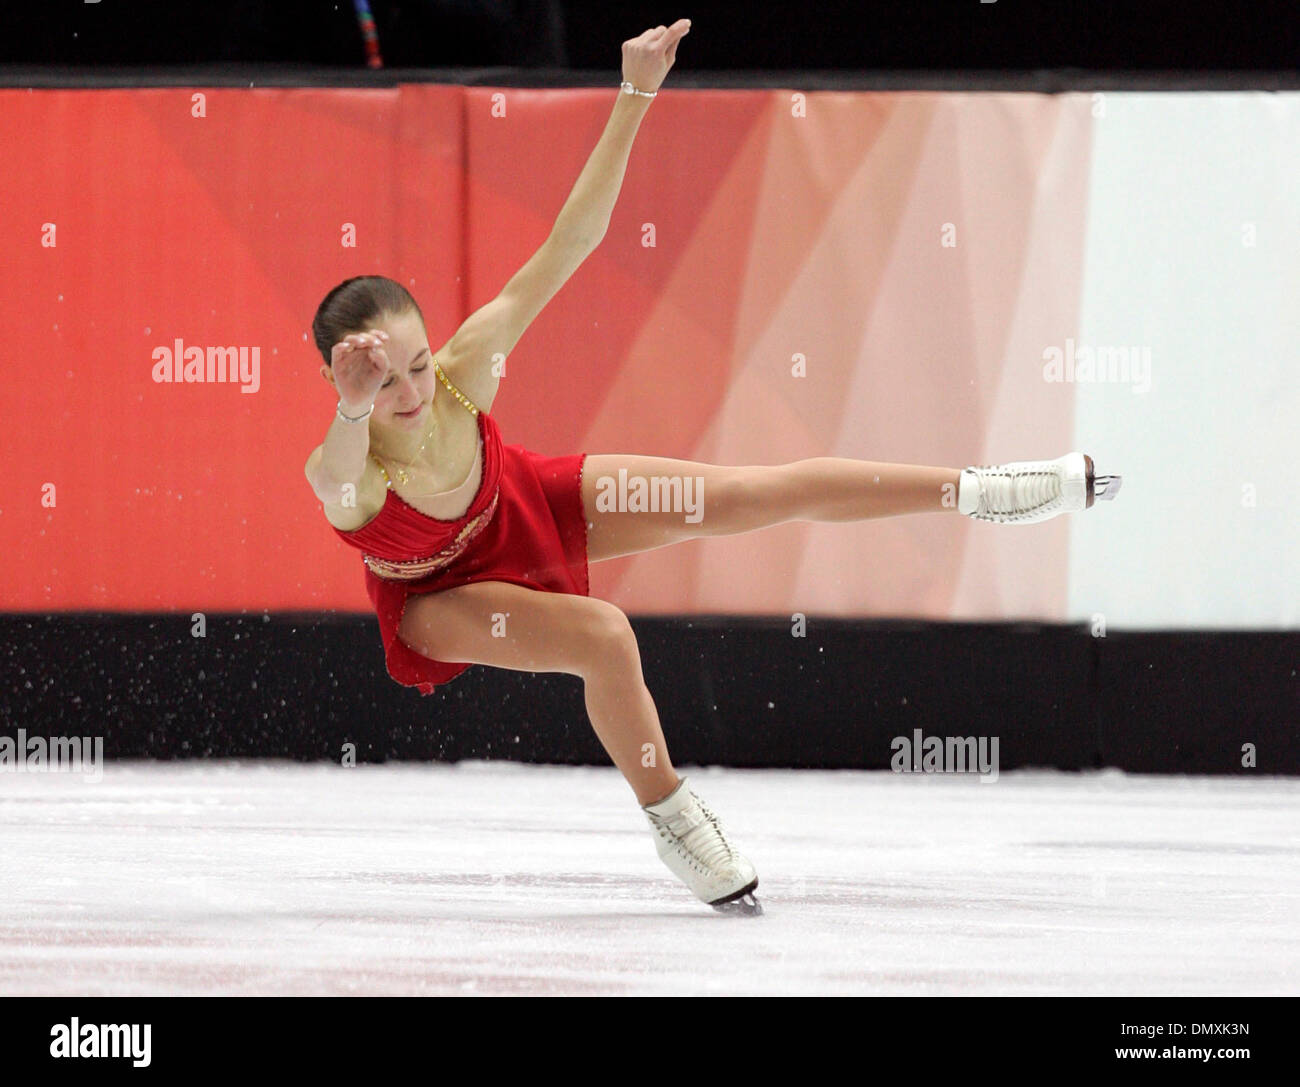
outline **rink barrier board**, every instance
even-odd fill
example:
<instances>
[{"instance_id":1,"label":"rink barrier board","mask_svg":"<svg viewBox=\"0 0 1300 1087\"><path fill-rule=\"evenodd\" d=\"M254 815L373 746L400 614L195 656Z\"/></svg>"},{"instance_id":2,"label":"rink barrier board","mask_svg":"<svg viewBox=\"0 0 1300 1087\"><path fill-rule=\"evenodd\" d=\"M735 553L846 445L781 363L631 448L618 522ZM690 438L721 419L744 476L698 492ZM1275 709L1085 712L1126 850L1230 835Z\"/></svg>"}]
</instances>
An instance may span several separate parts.
<instances>
[{"instance_id":1,"label":"rink barrier board","mask_svg":"<svg viewBox=\"0 0 1300 1087\"><path fill-rule=\"evenodd\" d=\"M594 565L591 592L632 614L809 614L950 621L1077 621L1100 612L1112 628L1297 625L1286 471L1293 385L1274 363L1286 324L1267 300L1292 271L1277 244L1238 254L1236 322L1149 307L1085 336L1087 285L1116 284L1128 190L1098 205L1098 179L1130 177L1093 157L1099 140L1140 156L1153 130L1169 132L1168 162L1205 150L1177 185L1197 202L1257 208L1261 222L1285 215L1276 184L1244 189L1234 167L1219 177L1206 123L1264 152L1251 175L1285 178L1296 96L1155 96L1161 117L1115 102L1101 125L1086 94L832 93L792 102L793 90L667 90L644 121L606 237L517 345L492 410L507 442L550 454L628 452L723 464L774 464L820 455L952 466L1082 448L1128 481L1115 507L1013 533L948 519L885 519L867 526L790 525ZM30 152L5 192L12 355L48 360L51 369L0 413L17 447L41 450L15 463L0 528L10 561L0 594L15 613L369 610L359 559L326 526L301 468L332 419L335 402L305 328L324 291L348 274L379 269L412 285L436 342L495 294L547 235L617 96L611 88L500 88L483 72L475 85L207 88L200 117L191 87L0 90L0 135ZM1055 382L1043 375L1042 345L1127 344L1146 325L1182 331L1184 350L1153 347L1177 413L1116 383ZM260 360L256 381L175 381L177 359L205 352ZM1205 488L1220 515L1191 517L1179 493L1153 483L1208 448ZM365 172L304 170L326 147L374 160ZM937 228L952 207L967 207L959 247L944 249ZM1087 237L1110 223L1102 260L1087 261ZM1210 252L1195 233L1166 231L1194 254ZM1249 435L1253 460L1228 455ZM356 247L343 247L342 224L356 227ZM47 222L58 244L39 244ZM1164 549L1184 562L1152 562Z\"/></svg>"},{"instance_id":2,"label":"rink barrier board","mask_svg":"<svg viewBox=\"0 0 1300 1087\"><path fill-rule=\"evenodd\" d=\"M648 686L656 701L675 765L887 769L898 737L998 737L998 768L1049 767L1076 771L1110 766L1134 773L1300 774L1299 631L1116 632L1096 638L1086 626L1018 623L942 623L809 618L806 637L797 638L784 618L633 617ZM497 759L558 764L609 765L586 717L580 680L567 675L522 673L476 666L426 698L388 678L372 617L304 612L297 615L209 615L205 639L192 637L186 616L92 614L0 617L0 643L10 647L7 682L0 688L0 728L10 736L103 736L106 758L255 757L339 761L350 742L359 761ZM1255 766L1245 766L1245 745L1252 745Z\"/></svg>"},{"instance_id":3,"label":"rink barrier board","mask_svg":"<svg viewBox=\"0 0 1300 1087\"><path fill-rule=\"evenodd\" d=\"M325 524L302 467L331 424L337 399L306 332L321 297L346 276L379 271L407 285L420 302L434 349L499 291L548 236L618 97L614 87L556 89L406 84L382 88L186 87L0 90L0 139L29 149L27 169L0 185L13 355L60 361L0 414L18 446L43 451L16 464L0 530L9 558L0 586L8 610L37 613L370 609L359 560ZM1076 391L1002 357L998 343L1054 343L1076 323L1082 265L1089 104L1079 97L827 93L807 114L779 90L666 91L645 119L604 238L511 351L491 412L507 441L546 454L624 452L730 465L837 456L920 464L968 464L983 449L1052 449L1071 427ZM990 538L952 521L924 534L893 520L870 529L874 574L862 569L862 532L783 525L749 539L600 564L591 592L634 613L920 615L932 619L1067 618L1067 525ZM931 209L961 205L963 183L979 184L982 208L960 260L940 245ZM1051 250L1034 244L1036 217L1051 213ZM366 170L320 170L323 161L368 161Z\"/></svg>"}]
</instances>

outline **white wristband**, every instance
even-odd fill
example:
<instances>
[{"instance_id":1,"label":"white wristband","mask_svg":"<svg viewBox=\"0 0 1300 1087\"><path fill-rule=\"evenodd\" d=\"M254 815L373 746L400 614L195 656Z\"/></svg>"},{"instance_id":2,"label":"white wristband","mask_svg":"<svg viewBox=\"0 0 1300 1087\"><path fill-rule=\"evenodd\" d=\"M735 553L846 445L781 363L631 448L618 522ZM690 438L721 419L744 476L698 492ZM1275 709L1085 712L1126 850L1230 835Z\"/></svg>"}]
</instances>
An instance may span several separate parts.
<instances>
[{"instance_id":1,"label":"white wristband","mask_svg":"<svg viewBox=\"0 0 1300 1087\"><path fill-rule=\"evenodd\" d=\"M640 90L634 87L632 83L625 81L620 84L620 91L623 93L651 98L656 96L658 92L648 92Z\"/></svg>"}]
</instances>

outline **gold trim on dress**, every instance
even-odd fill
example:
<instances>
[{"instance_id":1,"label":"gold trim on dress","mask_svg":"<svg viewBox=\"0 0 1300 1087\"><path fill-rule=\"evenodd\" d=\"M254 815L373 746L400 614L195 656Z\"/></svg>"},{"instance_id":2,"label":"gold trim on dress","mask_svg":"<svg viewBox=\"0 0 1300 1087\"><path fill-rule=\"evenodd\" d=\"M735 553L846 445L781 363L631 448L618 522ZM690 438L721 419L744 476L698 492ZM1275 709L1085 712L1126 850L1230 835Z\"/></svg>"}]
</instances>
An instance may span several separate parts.
<instances>
[{"instance_id":1,"label":"gold trim on dress","mask_svg":"<svg viewBox=\"0 0 1300 1087\"><path fill-rule=\"evenodd\" d=\"M489 523L498 503L499 488L487 506L479 514L467 521L451 543L432 556L413 560L389 560L363 553L363 561L375 575L386 580L403 581L419 579L437 571L457 559Z\"/></svg>"},{"instance_id":2,"label":"gold trim on dress","mask_svg":"<svg viewBox=\"0 0 1300 1087\"><path fill-rule=\"evenodd\" d=\"M476 406L451 383L436 360L433 364L436 375L442 383L450 392L472 415L477 416L480 409Z\"/></svg>"}]
</instances>

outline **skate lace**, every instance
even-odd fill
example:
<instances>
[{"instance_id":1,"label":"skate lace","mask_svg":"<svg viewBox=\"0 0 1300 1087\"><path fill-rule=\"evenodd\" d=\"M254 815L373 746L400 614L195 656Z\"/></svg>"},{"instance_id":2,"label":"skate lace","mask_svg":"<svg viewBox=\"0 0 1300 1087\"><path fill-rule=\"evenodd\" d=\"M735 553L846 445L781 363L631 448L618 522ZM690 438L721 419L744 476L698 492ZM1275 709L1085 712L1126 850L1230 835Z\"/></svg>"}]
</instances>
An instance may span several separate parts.
<instances>
[{"instance_id":1,"label":"skate lace","mask_svg":"<svg viewBox=\"0 0 1300 1087\"><path fill-rule=\"evenodd\" d=\"M736 854L723 832L718 819L697 797L695 802L676 815L659 823L672 834L675 844L710 871L735 860Z\"/></svg>"},{"instance_id":2,"label":"skate lace","mask_svg":"<svg viewBox=\"0 0 1300 1087\"><path fill-rule=\"evenodd\" d=\"M1061 495L1061 481L1057 471L1051 467L1011 469L1003 466L981 466L977 469L980 482L979 501L975 516L1010 518L1034 512Z\"/></svg>"}]
</instances>

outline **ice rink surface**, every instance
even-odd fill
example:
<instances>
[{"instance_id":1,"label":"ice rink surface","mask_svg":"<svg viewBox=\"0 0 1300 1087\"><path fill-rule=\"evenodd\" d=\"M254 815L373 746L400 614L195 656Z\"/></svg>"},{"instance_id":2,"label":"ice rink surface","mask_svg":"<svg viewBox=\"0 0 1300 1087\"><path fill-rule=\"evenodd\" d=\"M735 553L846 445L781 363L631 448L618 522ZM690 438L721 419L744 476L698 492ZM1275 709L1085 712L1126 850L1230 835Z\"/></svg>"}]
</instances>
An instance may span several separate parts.
<instances>
[{"instance_id":1,"label":"ice rink surface","mask_svg":"<svg viewBox=\"0 0 1300 1087\"><path fill-rule=\"evenodd\" d=\"M1300 781L1022 772L993 781L919 774L681 769L758 870L763 917L722 916L694 898L659 862L645 818L616 770L481 762L341 767L282 763L109 763L97 784L72 774L0 773L0 992L6 995L427 994L1300 994Z\"/></svg>"}]
</instances>

